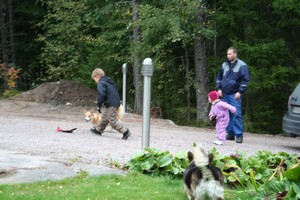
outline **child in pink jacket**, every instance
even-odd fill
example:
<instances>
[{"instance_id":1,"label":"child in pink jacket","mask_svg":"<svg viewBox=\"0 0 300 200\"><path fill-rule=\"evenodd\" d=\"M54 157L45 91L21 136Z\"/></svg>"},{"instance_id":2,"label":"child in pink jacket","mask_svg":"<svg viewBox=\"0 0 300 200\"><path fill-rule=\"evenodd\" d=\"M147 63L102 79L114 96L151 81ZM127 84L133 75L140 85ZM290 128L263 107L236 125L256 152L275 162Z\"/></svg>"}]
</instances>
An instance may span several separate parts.
<instances>
[{"instance_id":1,"label":"child in pink jacket","mask_svg":"<svg viewBox=\"0 0 300 200\"><path fill-rule=\"evenodd\" d=\"M211 120L216 119L216 123L217 139L214 143L214 144L219 145L225 145L226 141L226 127L228 126L229 120L229 111L234 114L236 113L236 108L225 102L220 100L219 96L217 91L211 91L208 95L208 99L211 104L212 104L211 109L209 115L209 119Z\"/></svg>"}]
</instances>

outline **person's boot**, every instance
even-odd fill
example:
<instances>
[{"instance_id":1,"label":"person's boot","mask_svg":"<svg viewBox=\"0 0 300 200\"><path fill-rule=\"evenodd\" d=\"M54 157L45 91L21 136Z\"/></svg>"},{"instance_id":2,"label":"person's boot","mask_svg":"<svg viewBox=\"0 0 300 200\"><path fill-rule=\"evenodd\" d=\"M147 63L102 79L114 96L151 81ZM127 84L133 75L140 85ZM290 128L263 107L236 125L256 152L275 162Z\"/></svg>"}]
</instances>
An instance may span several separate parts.
<instances>
[{"instance_id":1,"label":"person's boot","mask_svg":"<svg viewBox=\"0 0 300 200\"><path fill-rule=\"evenodd\" d=\"M226 136L226 140L235 140L235 136L233 135L231 135L227 134Z\"/></svg>"},{"instance_id":2,"label":"person's boot","mask_svg":"<svg viewBox=\"0 0 300 200\"><path fill-rule=\"evenodd\" d=\"M102 135L102 132L97 131L96 128L94 128L90 129L91 132L98 135Z\"/></svg>"},{"instance_id":3,"label":"person's boot","mask_svg":"<svg viewBox=\"0 0 300 200\"><path fill-rule=\"evenodd\" d=\"M236 139L236 143L242 143L243 141L243 137L241 136L237 136Z\"/></svg>"},{"instance_id":4,"label":"person's boot","mask_svg":"<svg viewBox=\"0 0 300 200\"><path fill-rule=\"evenodd\" d=\"M127 131L123 133L123 135L122 139L127 140L128 138L131 134L131 133L128 128Z\"/></svg>"}]
</instances>

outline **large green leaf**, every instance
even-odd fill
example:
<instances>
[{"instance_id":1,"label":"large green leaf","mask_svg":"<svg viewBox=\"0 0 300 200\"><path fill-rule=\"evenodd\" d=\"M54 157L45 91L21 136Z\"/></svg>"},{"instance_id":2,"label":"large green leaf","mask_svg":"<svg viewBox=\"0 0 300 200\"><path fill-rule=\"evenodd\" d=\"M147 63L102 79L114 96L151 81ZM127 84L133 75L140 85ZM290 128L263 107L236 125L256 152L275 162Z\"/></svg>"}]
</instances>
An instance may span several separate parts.
<instances>
[{"instance_id":1,"label":"large green leaf","mask_svg":"<svg viewBox=\"0 0 300 200\"><path fill-rule=\"evenodd\" d=\"M172 155L166 154L167 155L160 156L157 161L158 166L160 167L164 167L172 163L173 159Z\"/></svg>"},{"instance_id":2,"label":"large green leaf","mask_svg":"<svg viewBox=\"0 0 300 200\"><path fill-rule=\"evenodd\" d=\"M293 168L288 170L284 172L284 174L287 179L297 181L295 180L300 180L300 166Z\"/></svg>"},{"instance_id":3,"label":"large green leaf","mask_svg":"<svg viewBox=\"0 0 300 200\"><path fill-rule=\"evenodd\" d=\"M131 157L132 160L138 159L145 155L145 152L143 151L137 151L136 153L135 151Z\"/></svg>"},{"instance_id":4,"label":"large green leaf","mask_svg":"<svg viewBox=\"0 0 300 200\"><path fill-rule=\"evenodd\" d=\"M143 164L142 162L140 166L143 171L147 171L151 169L151 164L148 162L143 162Z\"/></svg>"},{"instance_id":5,"label":"large green leaf","mask_svg":"<svg viewBox=\"0 0 300 200\"><path fill-rule=\"evenodd\" d=\"M185 151L180 151L176 153L175 158L182 159L186 159L187 157L187 152Z\"/></svg>"}]
</instances>

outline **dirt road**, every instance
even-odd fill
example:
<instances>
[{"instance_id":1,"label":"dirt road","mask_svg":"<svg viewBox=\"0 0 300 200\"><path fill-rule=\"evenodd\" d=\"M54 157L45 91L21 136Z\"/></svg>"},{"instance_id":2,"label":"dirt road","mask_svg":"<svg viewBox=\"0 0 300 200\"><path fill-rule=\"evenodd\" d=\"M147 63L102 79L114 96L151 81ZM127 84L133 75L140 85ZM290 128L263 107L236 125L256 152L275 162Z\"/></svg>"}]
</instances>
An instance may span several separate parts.
<instances>
[{"instance_id":1,"label":"dirt road","mask_svg":"<svg viewBox=\"0 0 300 200\"><path fill-rule=\"evenodd\" d=\"M123 165L129 160L134 152L141 150L142 146L142 117L134 114L124 114L123 122L133 133L127 141L121 140L122 134L108 130L101 136L96 135L89 132L91 124L84 122L83 107L77 107L62 105L55 106L48 104L11 100L0 100L0 150L11 151L26 155L45 157L68 166L82 165L109 166L113 161ZM157 119L151 119L150 134L150 147L168 151L175 154L179 151L187 151L192 149L193 143L201 143L206 151L215 147L222 154L229 155L239 150L251 155L260 150L268 150L274 153L284 151L284 152L300 154L300 138L291 138L280 136L261 135L245 133L244 138L244 143L238 144L233 141L228 141L226 146L215 146L211 143L215 140L215 130L179 126L174 125L167 120ZM62 129L67 129L78 128L74 133L62 133L56 131L58 126ZM0 169L5 170L5 164L0 161Z\"/></svg>"}]
</instances>

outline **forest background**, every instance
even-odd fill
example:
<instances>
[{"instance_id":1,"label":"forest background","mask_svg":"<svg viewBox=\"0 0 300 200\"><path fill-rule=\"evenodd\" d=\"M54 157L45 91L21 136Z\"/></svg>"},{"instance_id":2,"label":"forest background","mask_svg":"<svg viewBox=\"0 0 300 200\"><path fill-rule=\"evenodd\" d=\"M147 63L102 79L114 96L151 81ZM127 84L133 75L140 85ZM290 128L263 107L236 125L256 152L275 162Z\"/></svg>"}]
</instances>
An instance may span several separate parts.
<instances>
[{"instance_id":1,"label":"forest background","mask_svg":"<svg viewBox=\"0 0 300 200\"><path fill-rule=\"evenodd\" d=\"M0 0L0 26L1 30L0 63L0 96L11 96L16 91L22 91L32 89L45 82L62 80L72 80L86 85L92 88L96 87L90 76L93 69L97 67L103 68L108 76L112 77L118 86L120 94L122 93L122 65L127 62L127 104L135 113L142 114L143 78L141 71L143 60L148 57L153 60L154 72L151 82L151 107L161 107L163 118L168 118L181 125L198 126L209 125L208 117L209 105L206 94L215 88L215 79L220 66L226 59L226 51L231 46L238 48L238 57L248 64L251 77L250 85L243 97L244 130L250 132L275 134L282 133L282 118L287 110L287 102L290 94L300 81L300 43L298 36L300 29L300 2L296 0L162 0L26 0Z\"/></svg>"}]
</instances>

